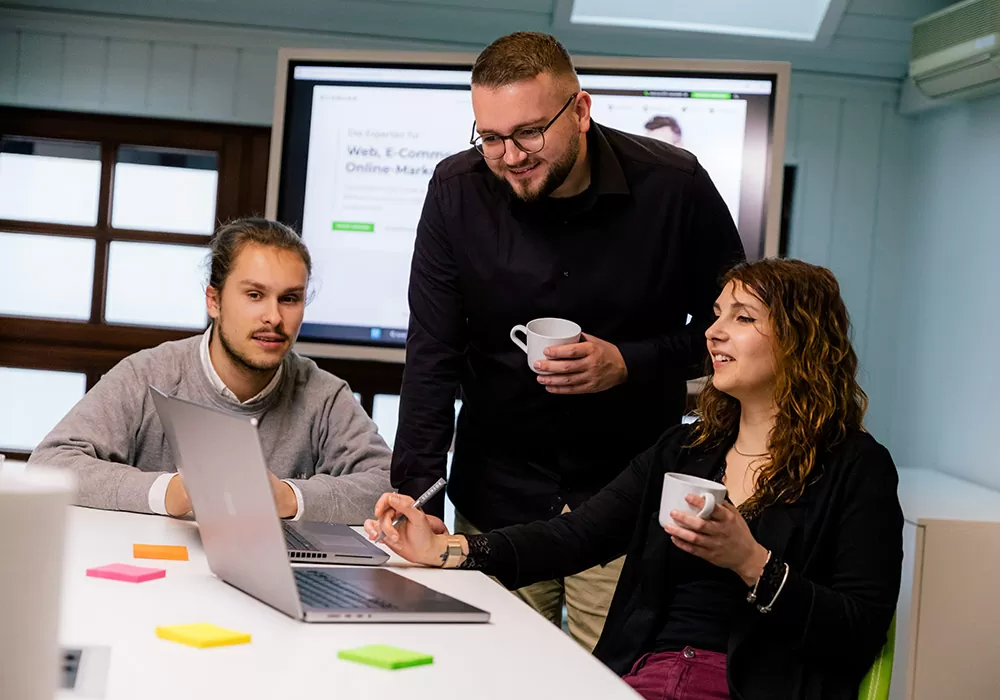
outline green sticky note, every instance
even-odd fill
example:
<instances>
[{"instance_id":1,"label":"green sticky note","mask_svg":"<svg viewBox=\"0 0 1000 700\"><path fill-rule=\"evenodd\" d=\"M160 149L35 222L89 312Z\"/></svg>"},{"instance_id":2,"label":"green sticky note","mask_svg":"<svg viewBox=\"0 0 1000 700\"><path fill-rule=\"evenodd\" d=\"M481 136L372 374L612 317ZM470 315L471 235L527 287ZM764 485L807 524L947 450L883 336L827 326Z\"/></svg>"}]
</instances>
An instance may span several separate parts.
<instances>
[{"instance_id":1,"label":"green sticky note","mask_svg":"<svg viewBox=\"0 0 1000 700\"><path fill-rule=\"evenodd\" d=\"M355 649L338 651L338 658L346 660L391 670L423 665L433 664L433 655L402 649L386 645L371 645Z\"/></svg>"}]
</instances>

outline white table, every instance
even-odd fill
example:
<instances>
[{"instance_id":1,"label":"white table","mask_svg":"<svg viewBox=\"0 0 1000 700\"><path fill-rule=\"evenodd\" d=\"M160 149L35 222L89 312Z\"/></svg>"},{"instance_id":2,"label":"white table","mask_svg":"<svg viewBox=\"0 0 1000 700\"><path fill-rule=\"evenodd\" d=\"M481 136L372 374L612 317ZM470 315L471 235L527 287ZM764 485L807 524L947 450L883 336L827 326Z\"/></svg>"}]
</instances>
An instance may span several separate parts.
<instances>
[{"instance_id":1,"label":"white table","mask_svg":"<svg viewBox=\"0 0 1000 700\"><path fill-rule=\"evenodd\" d=\"M338 700L392 698L528 700L534 698L637 698L628 686L562 632L500 586L479 572L434 570L412 567L394 557L390 564L397 572L492 613L490 624L306 624L291 619L220 581L209 572L195 523L162 517L74 508L70 511L60 639L63 646L111 646L107 700L183 700L333 698ZM252 644L199 650L160 639L153 632L157 625L206 622L252 634ZM337 651L380 642L434 655L433 665L389 672L337 659ZM167 578L134 585L84 576L86 568L119 562L166 568ZM187 562L132 560L132 543L187 545L191 559Z\"/></svg>"}]
</instances>

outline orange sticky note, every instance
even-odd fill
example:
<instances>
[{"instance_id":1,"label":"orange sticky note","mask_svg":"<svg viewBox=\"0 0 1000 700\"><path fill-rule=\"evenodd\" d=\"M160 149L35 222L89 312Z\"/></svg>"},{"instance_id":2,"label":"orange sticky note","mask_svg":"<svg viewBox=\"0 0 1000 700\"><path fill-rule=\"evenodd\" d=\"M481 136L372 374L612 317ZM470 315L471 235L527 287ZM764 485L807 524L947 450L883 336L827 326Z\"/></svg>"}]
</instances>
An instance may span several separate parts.
<instances>
[{"instance_id":1,"label":"orange sticky note","mask_svg":"<svg viewBox=\"0 0 1000 700\"><path fill-rule=\"evenodd\" d=\"M137 558L187 561L189 557L186 546L170 545L133 544L133 557Z\"/></svg>"}]
</instances>

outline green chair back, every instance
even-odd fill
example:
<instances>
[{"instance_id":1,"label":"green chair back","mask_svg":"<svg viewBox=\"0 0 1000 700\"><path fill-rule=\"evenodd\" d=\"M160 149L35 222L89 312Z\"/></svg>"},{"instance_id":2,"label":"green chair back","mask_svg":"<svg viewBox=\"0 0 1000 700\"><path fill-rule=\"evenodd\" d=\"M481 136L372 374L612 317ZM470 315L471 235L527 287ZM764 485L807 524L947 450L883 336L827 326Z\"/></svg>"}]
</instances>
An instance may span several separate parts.
<instances>
[{"instance_id":1,"label":"green chair back","mask_svg":"<svg viewBox=\"0 0 1000 700\"><path fill-rule=\"evenodd\" d=\"M894 615L887 633L887 641L862 681L859 690L858 700L888 700L894 657L895 635L896 620Z\"/></svg>"}]
</instances>

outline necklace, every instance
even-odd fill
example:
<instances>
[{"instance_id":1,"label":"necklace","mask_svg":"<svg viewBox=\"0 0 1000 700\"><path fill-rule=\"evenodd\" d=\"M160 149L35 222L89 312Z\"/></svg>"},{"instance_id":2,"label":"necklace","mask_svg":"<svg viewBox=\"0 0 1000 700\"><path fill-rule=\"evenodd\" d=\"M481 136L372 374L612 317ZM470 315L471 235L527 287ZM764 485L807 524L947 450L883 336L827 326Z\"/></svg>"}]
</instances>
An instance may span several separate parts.
<instances>
[{"instance_id":1,"label":"necklace","mask_svg":"<svg viewBox=\"0 0 1000 700\"><path fill-rule=\"evenodd\" d=\"M767 452L758 454L748 454L740 451L734 442L732 447L735 452L740 455L745 457L754 458L758 458L767 456L771 453Z\"/></svg>"}]
</instances>

